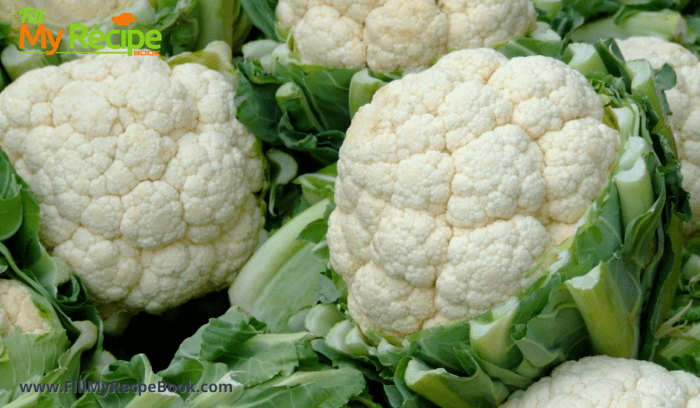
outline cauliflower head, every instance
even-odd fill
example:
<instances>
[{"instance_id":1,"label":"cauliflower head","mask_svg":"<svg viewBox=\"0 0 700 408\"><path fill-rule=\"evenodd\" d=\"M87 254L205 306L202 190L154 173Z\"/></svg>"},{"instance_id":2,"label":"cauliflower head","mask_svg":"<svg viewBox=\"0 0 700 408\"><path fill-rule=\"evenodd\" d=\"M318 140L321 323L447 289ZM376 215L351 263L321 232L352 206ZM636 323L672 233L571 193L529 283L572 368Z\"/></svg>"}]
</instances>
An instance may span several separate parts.
<instances>
[{"instance_id":1,"label":"cauliflower head","mask_svg":"<svg viewBox=\"0 0 700 408\"><path fill-rule=\"evenodd\" d=\"M559 61L544 56L518 57L510 60L490 48L455 51L421 73L410 74L379 89L371 103L362 107L354 117L340 152L335 197L337 207L330 216L327 238L333 268L344 277L349 289L348 304L352 316L364 331L375 329L396 335L405 335L442 322L471 317L485 311L519 293L528 282L526 272L546 249L572 235L578 221L606 183L618 149L617 132L603 124L603 104L583 75Z\"/></svg>"},{"instance_id":2,"label":"cauliflower head","mask_svg":"<svg viewBox=\"0 0 700 408\"><path fill-rule=\"evenodd\" d=\"M290 31L299 54L313 63L337 67L358 68L366 66L375 71L386 72L402 69L427 67L434 58L451 50L494 46L504 42L510 38L528 33L536 27L536 12L531 0L480 0L474 1L452 0L280 0L277 7L278 22Z\"/></svg>"},{"instance_id":3,"label":"cauliflower head","mask_svg":"<svg viewBox=\"0 0 700 408\"><path fill-rule=\"evenodd\" d=\"M542 378L526 390L513 393L507 402L501 408L537 407L542 408L569 407L604 408L643 407L688 408L700 406L700 378L683 371L669 371L662 367L651 362L603 356L594 356L575 361L568 361L555 368L549 377Z\"/></svg>"},{"instance_id":4,"label":"cauliflower head","mask_svg":"<svg viewBox=\"0 0 700 408\"><path fill-rule=\"evenodd\" d=\"M263 165L255 151L255 138L235 118L234 87L219 73L197 64L184 64L171 68L158 57L95 55L72 62L30 71L14 82L0 94L0 145L7 153L22 178L30 185L40 205L40 239L54 255L65 260L83 280L90 296L106 317L118 311L159 313L197 296L226 286L253 251L263 219L255 193L263 187Z\"/></svg>"},{"instance_id":5,"label":"cauliflower head","mask_svg":"<svg viewBox=\"0 0 700 408\"><path fill-rule=\"evenodd\" d=\"M12 334L18 326L21 333L29 333L38 335L48 333L50 328L46 320L42 317L41 313L34 303L30 293L23 285L16 281L5 279L0 279L0 337L6 337Z\"/></svg>"},{"instance_id":6,"label":"cauliflower head","mask_svg":"<svg viewBox=\"0 0 700 408\"><path fill-rule=\"evenodd\" d=\"M690 204L693 216L689 222L684 224L684 234L690 234L700 230L700 171L700 61L696 55L680 45L655 37L634 37L617 41L619 47L626 60L644 59L648 60L651 66L656 69L661 68L666 63L675 69L677 80L675 87L665 92L671 113L670 124L675 138L681 164L682 184L683 188L690 192Z\"/></svg>"}]
</instances>

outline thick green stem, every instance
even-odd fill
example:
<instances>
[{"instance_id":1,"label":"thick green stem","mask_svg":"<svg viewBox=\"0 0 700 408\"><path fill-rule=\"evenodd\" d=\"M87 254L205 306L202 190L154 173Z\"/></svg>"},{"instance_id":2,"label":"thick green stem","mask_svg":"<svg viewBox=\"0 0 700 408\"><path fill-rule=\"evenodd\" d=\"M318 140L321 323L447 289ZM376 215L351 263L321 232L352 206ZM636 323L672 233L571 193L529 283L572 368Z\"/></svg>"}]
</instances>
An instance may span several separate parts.
<instances>
[{"instance_id":1,"label":"thick green stem","mask_svg":"<svg viewBox=\"0 0 700 408\"><path fill-rule=\"evenodd\" d=\"M369 74L369 70L365 68L354 74L351 80L349 90L349 103L350 117L353 117L360 107L370 102L379 88L386 84L386 82L373 77Z\"/></svg>"},{"instance_id":2,"label":"thick green stem","mask_svg":"<svg viewBox=\"0 0 700 408\"><path fill-rule=\"evenodd\" d=\"M21 75L31 70L44 67L50 65L60 65L60 58L57 54L49 55L44 54L43 50L35 50L37 52L42 52L37 54L21 53L14 44L10 44L4 49L0 55L0 61L4 67L8 75L12 80L16 80ZM27 47L26 52L34 51L28 48Z\"/></svg>"},{"instance_id":3,"label":"thick green stem","mask_svg":"<svg viewBox=\"0 0 700 408\"><path fill-rule=\"evenodd\" d=\"M542 22L537 22L535 30L530 33L529 36L530 37L537 40L548 43L556 43L562 40L561 36L553 30L549 24Z\"/></svg>"},{"instance_id":4,"label":"thick green stem","mask_svg":"<svg viewBox=\"0 0 700 408\"><path fill-rule=\"evenodd\" d=\"M558 13L563 7L563 0L533 0L534 6L538 9L544 11L547 18L554 19Z\"/></svg>"},{"instance_id":5,"label":"thick green stem","mask_svg":"<svg viewBox=\"0 0 700 408\"><path fill-rule=\"evenodd\" d=\"M639 216L647 212L654 202L654 196L652 182L646 166L646 162L643 157L639 157L634 163L631 169L619 171L614 175L614 181L618 189L620 200L622 219L625 229Z\"/></svg>"},{"instance_id":6,"label":"thick green stem","mask_svg":"<svg viewBox=\"0 0 700 408\"><path fill-rule=\"evenodd\" d=\"M653 12L639 12L628 17L616 24L614 15L582 25L571 32L572 41L593 43L601 38L613 38L624 39L636 36L651 36L663 38L670 41L681 42L687 41L688 35L688 26L682 15L677 12L668 10Z\"/></svg>"},{"instance_id":7,"label":"thick green stem","mask_svg":"<svg viewBox=\"0 0 700 408\"><path fill-rule=\"evenodd\" d=\"M646 96L653 105L655 111L661 113L665 111L662 107L662 95L654 80L655 72L647 60L632 60L625 63L627 72L632 79L631 87L633 92L637 92Z\"/></svg>"},{"instance_id":8,"label":"thick green stem","mask_svg":"<svg viewBox=\"0 0 700 408\"><path fill-rule=\"evenodd\" d=\"M511 355L514 347L514 343L510 336L512 329L512 320L518 310L518 302L514 299L489 311L488 318L483 321L476 319L470 322L470 328L469 335L472 348L477 356L496 365L504 366L513 359Z\"/></svg>"},{"instance_id":9,"label":"thick green stem","mask_svg":"<svg viewBox=\"0 0 700 408\"><path fill-rule=\"evenodd\" d=\"M298 172L298 163L291 155L283 151L275 149L270 149L265 155L271 167L271 177L273 185L284 185L294 180Z\"/></svg>"},{"instance_id":10,"label":"thick green stem","mask_svg":"<svg viewBox=\"0 0 700 408\"><path fill-rule=\"evenodd\" d=\"M199 31L197 40L195 50L203 49L208 44L212 41L218 40L225 41L231 48L233 39L234 19L234 8L241 8L236 4L235 6L227 1L219 0L210 0L206 1L199 1L196 6Z\"/></svg>"},{"instance_id":11,"label":"thick green stem","mask_svg":"<svg viewBox=\"0 0 700 408\"><path fill-rule=\"evenodd\" d=\"M645 140L641 137L630 137L624 147L624 151L619 160L619 170L630 170L635 166L639 158L641 158L644 154L652 151L651 148Z\"/></svg>"},{"instance_id":12,"label":"thick green stem","mask_svg":"<svg viewBox=\"0 0 700 408\"><path fill-rule=\"evenodd\" d=\"M281 109L289 115L290 120L296 129L303 131L313 131L322 132L324 129L320 122L317 120L303 91L295 82L286 82L278 88L275 95L277 102Z\"/></svg>"},{"instance_id":13,"label":"thick green stem","mask_svg":"<svg viewBox=\"0 0 700 408\"><path fill-rule=\"evenodd\" d=\"M636 316L627 309L621 294L616 285L608 267L605 263L600 263L585 275L567 280L565 284L581 313L589 333L594 351L598 354L603 354L615 357L635 358L637 349Z\"/></svg>"},{"instance_id":14,"label":"thick green stem","mask_svg":"<svg viewBox=\"0 0 700 408\"><path fill-rule=\"evenodd\" d=\"M273 40L267 39L263 39L261 40L251 41L245 44L242 48L242 52L246 60L259 60L265 56L270 55L275 48L281 44Z\"/></svg>"},{"instance_id":15,"label":"thick green stem","mask_svg":"<svg viewBox=\"0 0 700 408\"><path fill-rule=\"evenodd\" d=\"M651 131L664 137L675 153L677 149L675 143L675 139L670 128L664 120L664 115L669 113L666 108L661 88L655 79L657 74L646 60L633 60L625 63L626 70L632 79L631 87L633 92L646 96L651 103L658 118L658 122Z\"/></svg>"},{"instance_id":16,"label":"thick green stem","mask_svg":"<svg viewBox=\"0 0 700 408\"><path fill-rule=\"evenodd\" d=\"M620 144L626 143L630 138L640 135L639 107L635 104L629 104L631 105L619 108L612 108L612 110L615 114L617 119L617 123L619 127L620 139ZM633 163L632 163L626 168L631 168Z\"/></svg>"},{"instance_id":17,"label":"thick green stem","mask_svg":"<svg viewBox=\"0 0 700 408\"><path fill-rule=\"evenodd\" d=\"M333 326L345 319L342 313L334 305L328 304L318 304L311 308L305 318L305 326L308 331L314 334L322 337L326 337Z\"/></svg>"},{"instance_id":18,"label":"thick green stem","mask_svg":"<svg viewBox=\"0 0 700 408\"><path fill-rule=\"evenodd\" d=\"M592 45L583 43L573 43L568 45L567 52L571 57L568 65L585 75L588 75L594 73L606 73L607 70L602 59L596 50Z\"/></svg>"},{"instance_id":19,"label":"thick green stem","mask_svg":"<svg viewBox=\"0 0 700 408\"><path fill-rule=\"evenodd\" d=\"M195 48L197 50L201 49L213 41L222 40L226 42L232 50L238 52L241 48L251 30L253 25L251 20L245 12L240 1L219 0L197 1L199 29L197 42Z\"/></svg>"},{"instance_id":20,"label":"thick green stem","mask_svg":"<svg viewBox=\"0 0 700 408\"><path fill-rule=\"evenodd\" d=\"M351 320L343 320L332 327L328 332L325 338L326 344L334 350L350 355L361 356L368 356L372 347L367 342L358 327Z\"/></svg>"}]
</instances>

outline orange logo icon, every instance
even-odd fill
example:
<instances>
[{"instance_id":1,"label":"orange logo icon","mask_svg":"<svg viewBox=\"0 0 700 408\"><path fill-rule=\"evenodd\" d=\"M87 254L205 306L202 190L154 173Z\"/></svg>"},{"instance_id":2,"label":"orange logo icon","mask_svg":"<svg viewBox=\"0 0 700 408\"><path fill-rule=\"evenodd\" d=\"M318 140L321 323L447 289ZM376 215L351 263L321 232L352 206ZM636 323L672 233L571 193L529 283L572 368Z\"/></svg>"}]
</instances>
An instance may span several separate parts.
<instances>
[{"instance_id":1,"label":"orange logo icon","mask_svg":"<svg viewBox=\"0 0 700 408\"><path fill-rule=\"evenodd\" d=\"M113 22L114 22L119 26L130 26L130 23L135 22L135 17L131 14L127 12L126 12L111 18Z\"/></svg>"}]
</instances>

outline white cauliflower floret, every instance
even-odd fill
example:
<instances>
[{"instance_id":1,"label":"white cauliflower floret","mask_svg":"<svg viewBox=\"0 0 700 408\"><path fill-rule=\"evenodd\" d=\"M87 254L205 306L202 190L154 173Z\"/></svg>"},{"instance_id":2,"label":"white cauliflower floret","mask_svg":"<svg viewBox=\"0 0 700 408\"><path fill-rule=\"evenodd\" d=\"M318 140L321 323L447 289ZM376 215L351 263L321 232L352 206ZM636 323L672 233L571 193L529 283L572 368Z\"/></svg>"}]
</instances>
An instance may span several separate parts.
<instances>
[{"instance_id":1,"label":"white cauliflower floret","mask_svg":"<svg viewBox=\"0 0 700 408\"><path fill-rule=\"evenodd\" d=\"M348 303L351 315L364 331L375 329L402 336L440 322L472 317L520 293L531 278L525 275L540 255L572 234L577 223L605 185L618 151L617 132L603 124L603 104L584 76L560 61L540 56L510 59L489 48L455 51L439 60L433 67L417 74L410 74L379 89L371 103L362 107L353 119L340 153L335 198L337 207L329 218L328 242L332 266L348 283Z\"/></svg>"},{"instance_id":2,"label":"white cauliflower floret","mask_svg":"<svg viewBox=\"0 0 700 408\"><path fill-rule=\"evenodd\" d=\"M0 279L0 337L6 337L12 334L18 326L21 333L42 334L49 332L50 328L48 324L41 315L39 310L34 303L29 292L23 285L16 281L5 279Z\"/></svg>"},{"instance_id":3,"label":"white cauliflower floret","mask_svg":"<svg viewBox=\"0 0 700 408\"><path fill-rule=\"evenodd\" d=\"M254 149L255 138L235 119L234 88L218 73L195 63L170 67L157 57L99 55L60 65L32 71L20 77L0 94L0 143L21 175L34 191L41 208L41 241L57 256L65 259L82 279L90 295L106 316L118 310L158 313L213 290L226 286L254 249L263 218L255 194L263 184L262 164Z\"/></svg>"},{"instance_id":4,"label":"white cauliflower floret","mask_svg":"<svg viewBox=\"0 0 700 408\"><path fill-rule=\"evenodd\" d=\"M542 378L526 390L513 393L508 400L500 408L518 408L533 407L544 408L567 407L603 408L624 407L643 407L688 408L700 406L700 378L683 371L669 371L662 367L651 362L605 356L594 356L575 361L568 361L555 368L549 377Z\"/></svg>"},{"instance_id":5,"label":"white cauliflower floret","mask_svg":"<svg viewBox=\"0 0 700 408\"><path fill-rule=\"evenodd\" d=\"M617 41L619 47L626 60L643 59L648 60L652 67L658 69L667 64L674 68L677 78L675 87L665 92L671 113L670 122L675 138L681 164L681 173L683 177L682 187L690 192L690 205L693 216L689 222L684 224L684 233L689 234L700 229L700 161L700 60L692 52L681 46L656 37L633 37L628 39Z\"/></svg>"},{"instance_id":6,"label":"white cauliflower floret","mask_svg":"<svg viewBox=\"0 0 700 408\"><path fill-rule=\"evenodd\" d=\"M524 273L549 244L549 239L545 227L533 217L516 215L509 219L499 219L481 228L470 229L454 228L453 235L448 248L448 260L435 282L435 303L443 317L452 320L475 315L485 311L484 305L495 305L501 303L518 294L521 288L525 287L527 280Z\"/></svg>"},{"instance_id":7,"label":"white cauliflower floret","mask_svg":"<svg viewBox=\"0 0 700 408\"><path fill-rule=\"evenodd\" d=\"M426 67L438 56L452 50L495 46L515 36L526 34L534 29L536 22L536 10L529 0L470 1L456 0L363 0L359 1L339 0L280 0L277 7L277 14L280 24L290 30L300 55L313 63L339 67L356 68L367 66L372 70L386 72L401 69Z\"/></svg>"}]
</instances>

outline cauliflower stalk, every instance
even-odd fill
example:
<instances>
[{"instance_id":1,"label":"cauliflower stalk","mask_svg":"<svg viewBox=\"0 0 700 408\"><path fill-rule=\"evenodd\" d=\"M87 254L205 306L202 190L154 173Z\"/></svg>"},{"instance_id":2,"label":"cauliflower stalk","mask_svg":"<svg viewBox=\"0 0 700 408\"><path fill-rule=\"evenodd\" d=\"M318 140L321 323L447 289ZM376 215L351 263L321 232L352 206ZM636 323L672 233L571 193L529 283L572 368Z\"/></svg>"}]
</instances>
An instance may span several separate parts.
<instances>
[{"instance_id":1,"label":"cauliflower stalk","mask_svg":"<svg viewBox=\"0 0 700 408\"><path fill-rule=\"evenodd\" d=\"M524 391L515 392L501 408L518 408L531 407L550 408L566 406L600 408L637 407L691 408L700 405L700 378L684 371L669 371L662 367L651 362L601 356L595 356L566 362L557 367L550 376L541 379Z\"/></svg>"},{"instance_id":2,"label":"cauliflower stalk","mask_svg":"<svg viewBox=\"0 0 700 408\"><path fill-rule=\"evenodd\" d=\"M233 98L236 91L223 75L198 64L184 64L171 68L159 58L98 55L53 67L48 67L25 74L0 94L0 144L7 152L18 172L33 189L41 208L41 240L54 255L65 259L83 281L92 299L107 317L118 311L159 313L205 293L226 286L254 249L263 218L255 192L262 188L263 172L254 137L237 121Z\"/></svg>"},{"instance_id":3,"label":"cauliflower stalk","mask_svg":"<svg viewBox=\"0 0 700 408\"><path fill-rule=\"evenodd\" d=\"M490 48L456 51L439 60L432 68L386 85L376 93L372 103L361 108L353 120L340 153L335 197L337 208L329 219L328 243L333 267L342 275L349 287L348 304L353 317L364 331L374 329L402 336L442 322L475 316L520 293L529 280L525 273L545 250L571 235L577 223L606 183L618 149L618 133L603 123L603 103L583 75L558 60L540 56L508 59Z\"/></svg>"},{"instance_id":4,"label":"cauliflower stalk","mask_svg":"<svg viewBox=\"0 0 700 408\"><path fill-rule=\"evenodd\" d=\"M280 0L276 10L279 24L291 33L296 48L301 56L316 64L338 67L357 68L366 66L373 70L383 72L428 66L435 57L457 49L495 46L511 38L528 33L534 29L537 15L533 4L528 0L500 0L496 1L422 0L405 1L401 0L364 0L360 1L312 0Z\"/></svg>"},{"instance_id":5,"label":"cauliflower stalk","mask_svg":"<svg viewBox=\"0 0 700 408\"><path fill-rule=\"evenodd\" d=\"M670 117L670 123L678 149L681 162L681 172L683 176L682 186L690 193L690 205L693 216L689 222L685 224L684 229L685 234L692 234L700 229L700 163L700 61L696 55L680 45L655 37L634 37L624 40L618 40L618 45L624 57L629 60L643 59L648 61L654 69L660 69L666 64L672 66L676 73L676 85L671 89L665 92L669 107L672 113Z\"/></svg>"}]
</instances>

